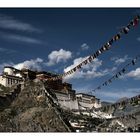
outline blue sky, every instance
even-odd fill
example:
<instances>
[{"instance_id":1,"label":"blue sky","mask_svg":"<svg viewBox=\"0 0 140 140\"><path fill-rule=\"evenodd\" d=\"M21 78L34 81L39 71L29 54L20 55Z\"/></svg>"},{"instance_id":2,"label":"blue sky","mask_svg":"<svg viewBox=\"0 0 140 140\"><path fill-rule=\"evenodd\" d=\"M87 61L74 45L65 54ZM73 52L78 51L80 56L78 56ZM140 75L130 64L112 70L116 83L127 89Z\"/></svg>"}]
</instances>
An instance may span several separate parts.
<instances>
[{"instance_id":1,"label":"blue sky","mask_svg":"<svg viewBox=\"0 0 140 140\"><path fill-rule=\"evenodd\" d=\"M52 71L58 73L62 73L84 59L84 58L93 53L105 43L123 27L128 24L133 17L137 14L140 14L140 9L129 8L121 9L109 8L95 9L97 8L71 9L66 8L64 9L55 9L51 8L41 9L7 9L1 8L0 11L0 69L1 73L4 65L11 65L19 69L25 67L41 70ZM101 55L92 64L85 67L80 71L70 77L67 77L65 80L73 84L73 88L77 90L77 92L87 92L95 88L109 78L126 64L140 52L140 25L130 30L128 34L123 36L119 41L113 44L112 48ZM94 94L99 98L106 101L115 101L122 97L130 97L139 94L140 90L139 84L140 80L140 64L139 62L134 66L129 68L125 77L114 81L113 83L108 86L104 87Z\"/></svg>"}]
</instances>

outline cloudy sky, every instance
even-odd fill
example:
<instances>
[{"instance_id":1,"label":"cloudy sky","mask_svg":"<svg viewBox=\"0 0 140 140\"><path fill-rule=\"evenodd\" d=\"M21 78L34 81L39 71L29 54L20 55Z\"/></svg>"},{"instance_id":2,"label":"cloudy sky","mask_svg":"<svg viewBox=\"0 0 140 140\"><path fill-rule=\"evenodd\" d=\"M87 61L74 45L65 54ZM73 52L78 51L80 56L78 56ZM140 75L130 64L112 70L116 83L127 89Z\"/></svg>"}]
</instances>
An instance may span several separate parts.
<instances>
[{"instance_id":1,"label":"cloudy sky","mask_svg":"<svg viewBox=\"0 0 140 140\"><path fill-rule=\"evenodd\" d=\"M0 9L0 72L2 72L3 66L10 65L20 69L24 67L37 70L42 70L51 71L57 73L62 73L68 70L86 58L97 50L123 27L128 24L133 17L137 14L140 14L140 9L70 9ZM140 54L140 26L133 29L126 35L121 38L118 42L114 43L112 48L98 57L93 63L84 67L78 72L64 79L64 80L73 84L73 88L77 90L77 92L88 92L95 88L108 79L138 54ZM140 64L139 62L134 66L129 68L125 76L117 80L113 81L113 83L103 88L94 94L102 100L109 101L116 101L120 98L134 96L140 93L140 88L139 84L140 80Z\"/></svg>"}]
</instances>

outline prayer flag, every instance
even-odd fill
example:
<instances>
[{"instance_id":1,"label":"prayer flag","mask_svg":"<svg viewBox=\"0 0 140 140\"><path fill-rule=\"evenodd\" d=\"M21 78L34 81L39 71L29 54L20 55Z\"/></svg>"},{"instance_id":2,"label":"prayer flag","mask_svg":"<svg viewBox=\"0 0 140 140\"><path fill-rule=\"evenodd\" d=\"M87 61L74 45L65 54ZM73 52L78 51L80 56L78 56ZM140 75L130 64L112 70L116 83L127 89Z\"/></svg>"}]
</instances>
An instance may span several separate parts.
<instances>
[{"instance_id":1,"label":"prayer flag","mask_svg":"<svg viewBox=\"0 0 140 140\"><path fill-rule=\"evenodd\" d=\"M133 21L133 26L137 26L138 24L138 19L136 17Z\"/></svg>"},{"instance_id":2,"label":"prayer flag","mask_svg":"<svg viewBox=\"0 0 140 140\"><path fill-rule=\"evenodd\" d=\"M115 77L118 78L118 75L116 73Z\"/></svg>"},{"instance_id":3,"label":"prayer flag","mask_svg":"<svg viewBox=\"0 0 140 140\"><path fill-rule=\"evenodd\" d=\"M120 34L116 34L118 35L114 36L114 40L116 41L120 39Z\"/></svg>"},{"instance_id":4,"label":"prayer flag","mask_svg":"<svg viewBox=\"0 0 140 140\"><path fill-rule=\"evenodd\" d=\"M76 71L76 67L72 69L74 70L73 71L75 72Z\"/></svg>"},{"instance_id":5,"label":"prayer flag","mask_svg":"<svg viewBox=\"0 0 140 140\"><path fill-rule=\"evenodd\" d=\"M86 59L85 61L82 62L86 65L88 63Z\"/></svg>"},{"instance_id":6,"label":"prayer flag","mask_svg":"<svg viewBox=\"0 0 140 140\"><path fill-rule=\"evenodd\" d=\"M132 65L135 65L135 61L133 59L132 61Z\"/></svg>"},{"instance_id":7,"label":"prayer flag","mask_svg":"<svg viewBox=\"0 0 140 140\"><path fill-rule=\"evenodd\" d=\"M121 72L118 72L119 75L121 75Z\"/></svg>"},{"instance_id":8,"label":"prayer flag","mask_svg":"<svg viewBox=\"0 0 140 140\"><path fill-rule=\"evenodd\" d=\"M90 63L91 62L92 62L93 59L91 55L88 59Z\"/></svg>"},{"instance_id":9,"label":"prayer flag","mask_svg":"<svg viewBox=\"0 0 140 140\"><path fill-rule=\"evenodd\" d=\"M124 74L126 70L123 68L122 71Z\"/></svg>"},{"instance_id":10,"label":"prayer flag","mask_svg":"<svg viewBox=\"0 0 140 140\"><path fill-rule=\"evenodd\" d=\"M125 34L127 34L129 30L128 27L125 27L123 30Z\"/></svg>"}]
</instances>

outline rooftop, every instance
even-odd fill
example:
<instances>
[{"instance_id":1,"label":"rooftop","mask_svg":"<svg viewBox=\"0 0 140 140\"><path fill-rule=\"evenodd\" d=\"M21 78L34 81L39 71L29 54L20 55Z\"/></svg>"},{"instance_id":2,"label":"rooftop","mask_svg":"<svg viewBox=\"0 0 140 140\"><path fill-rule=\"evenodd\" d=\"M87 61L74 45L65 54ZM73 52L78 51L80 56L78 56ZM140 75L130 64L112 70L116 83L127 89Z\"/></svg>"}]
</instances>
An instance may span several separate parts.
<instances>
[{"instance_id":1,"label":"rooftop","mask_svg":"<svg viewBox=\"0 0 140 140\"><path fill-rule=\"evenodd\" d=\"M15 68L11 66L4 66L4 68L9 68L17 71L21 71L20 70Z\"/></svg>"},{"instance_id":2,"label":"rooftop","mask_svg":"<svg viewBox=\"0 0 140 140\"><path fill-rule=\"evenodd\" d=\"M94 95L90 95L85 93L76 93L76 95L83 95L89 97L96 97Z\"/></svg>"}]
</instances>

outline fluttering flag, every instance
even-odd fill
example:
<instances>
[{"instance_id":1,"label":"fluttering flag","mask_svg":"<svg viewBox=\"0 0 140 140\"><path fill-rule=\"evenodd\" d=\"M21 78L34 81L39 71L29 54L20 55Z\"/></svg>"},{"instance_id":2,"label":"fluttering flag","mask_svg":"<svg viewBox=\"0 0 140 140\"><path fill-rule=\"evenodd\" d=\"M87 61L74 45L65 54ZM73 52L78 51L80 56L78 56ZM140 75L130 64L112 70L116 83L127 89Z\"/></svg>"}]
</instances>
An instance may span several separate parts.
<instances>
[{"instance_id":1,"label":"fluttering flag","mask_svg":"<svg viewBox=\"0 0 140 140\"><path fill-rule=\"evenodd\" d=\"M100 47L100 52L103 53L104 49L103 51L103 46L101 49Z\"/></svg>"},{"instance_id":2,"label":"fluttering flag","mask_svg":"<svg viewBox=\"0 0 140 140\"><path fill-rule=\"evenodd\" d=\"M70 72L71 75L73 72L73 68Z\"/></svg>"},{"instance_id":3,"label":"fluttering flag","mask_svg":"<svg viewBox=\"0 0 140 140\"><path fill-rule=\"evenodd\" d=\"M113 39L116 41L120 39L121 35L120 37L120 34L116 34L118 35L115 35Z\"/></svg>"},{"instance_id":4,"label":"fluttering flag","mask_svg":"<svg viewBox=\"0 0 140 140\"><path fill-rule=\"evenodd\" d=\"M116 73L118 74L116 74L111 78L106 81L102 84L93 90L97 90L101 89L102 86L106 86L110 84L107 83L112 83L112 80L118 78L120 77L118 76L122 76L120 75L125 74L126 70L126 68L130 66L131 65L135 65L136 61L140 58L140 55L136 56L132 61L131 59L131 63L127 63L129 64L125 65L125 67L124 67L118 72ZM100 87L100 88L99 89L99 87Z\"/></svg>"},{"instance_id":5,"label":"fluttering flag","mask_svg":"<svg viewBox=\"0 0 140 140\"><path fill-rule=\"evenodd\" d=\"M113 40L112 38L109 42L110 46L111 44L112 46Z\"/></svg>"},{"instance_id":6,"label":"fluttering flag","mask_svg":"<svg viewBox=\"0 0 140 140\"><path fill-rule=\"evenodd\" d=\"M107 82L103 83L107 86Z\"/></svg>"},{"instance_id":7,"label":"fluttering flag","mask_svg":"<svg viewBox=\"0 0 140 140\"><path fill-rule=\"evenodd\" d=\"M122 71L124 74L126 70L125 69L124 67L122 70Z\"/></svg>"},{"instance_id":8,"label":"fluttering flag","mask_svg":"<svg viewBox=\"0 0 140 140\"><path fill-rule=\"evenodd\" d=\"M96 51L96 56L99 56L99 51Z\"/></svg>"},{"instance_id":9,"label":"fluttering flag","mask_svg":"<svg viewBox=\"0 0 140 140\"><path fill-rule=\"evenodd\" d=\"M72 70L71 70L67 72L68 76L70 74L72 74Z\"/></svg>"},{"instance_id":10,"label":"fluttering flag","mask_svg":"<svg viewBox=\"0 0 140 140\"><path fill-rule=\"evenodd\" d=\"M95 59L96 58L96 54L92 55L91 54L92 59Z\"/></svg>"},{"instance_id":11,"label":"fluttering flag","mask_svg":"<svg viewBox=\"0 0 140 140\"><path fill-rule=\"evenodd\" d=\"M98 52L100 55L102 53L99 49Z\"/></svg>"},{"instance_id":12,"label":"fluttering flag","mask_svg":"<svg viewBox=\"0 0 140 140\"><path fill-rule=\"evenodd\" d=\"M126 26L123 30L126 35L129 31L129 28L127 27Z\"/></svg>"},{"instance_id":13,"label":"fluttering flag","mask_svg":"<svg viewBox=\"0 0 140 140\"><path fill-rule=\"evenodd\" d=\"M109 47L105 44L103 47L104 52L105 50L109 50Z\"/></svg>"},{"instance_id":14,"label":"fluttering flag","mask_svg":"<svg viewBox=\"0 0 140 140\"><path fill-rule=\"evenodd\" d=\"M132 61L132 65L135 65L135 61L133 59Z\"/></svg>"},{"instance_id":15,"label":"fluttering flag","mask_svg":"<svg viewBox=\"0 0 140 140\"><path fill-rule=\"evenodd\" d=\"M103 46L101 49L104 51L108 50L107 49L106 46Z\"/></svg>"},{"instance_id":16,"label":"fluttering flag","mask_svg":"<svg viewBox=\"0 0 140 140\"><path fill-rule=\"evenodd\" d=\"M106 44L108 47L109 49L111 46L110 42L107 42Z\"/></svg>"},{"instance_id":17,"label":"fluttering flag","mask_svg":"<svg viewBox=\"0 0 140 140\"><path fill-rule=\"evenodd\" d=\"M80 64L76 67L79 69L81 68L82 64Z\"/></svg>"},{"instance_id":18,"label":"fluttering flag","mask_svg":"<svg viewBox=\"0 0 140 140\"><path fill-rule=\"evenodd\" d=\"M136 26L138 25L138 18L136 17L133 21L133 24L131 25Z\"/></svg>"},{"instance_id":19,"label":"fluttering flag","mask_svg":"<svg viewBox=\"0 0 140 140\"><path fill-rule=\"evenodd\" d=\"M88 63L87 59L84 61L82 62L86 65Z\"/></svg>"},{"instance_id":20,"label":"fluttering flag","mask_svg":"<svg viewBox=\"0 0 140 140\"><path fill-rule=\"evenodd\" d=\"M74 70L73 71L75 72L76 71L76 67L72 69Z\"/></svg>"},{"instance_id":21,"label":"fluttering flag","mask_svg":"<svg viewBox=\"0 0 140 140\"><path fill-rule=\"evenodd\" d=\"M121 72L118 72L119 75L122 75Z\"/></svg>"},{"instance_id":22,"label":"fluttering flag","mask_svg":"<svg viewBox=\"0 0 140 140\"><path fill-rule=\"evenodd\" d=\"M72 69L67 72L65 73L67 74L61 74L61 76L57 76L57 78L51 78L48 80L52 80L61 78L61 79L68 75L73 74L71 73L75 72L83 66L83 63L85 65L92 62L93 58L94 59L104 52L104 51L109 50L114 42L115 41L119 40L120 39L122 34L127 34L129 31L131 27L138 25L140 18L140 17L138 14L130 23L114 36L113 37L113 38L109 40L109 41L93 54L92 53L91 57L88 58L82 62L81 63L82 65L79 65ZM133 61L132 63L134 64Z\"/></svg>"},{"instance_id":23,"label":"fluttering flag","mask_svg":"<svg viewBox=\"0 0 140 140\"><path fill-rule=\"evenodd\" d=\"M131 24L128 24L126 27L130 30Z\"/></svg>"},{"instance_id":24,"label":"fluttering flag","mask_svg":"<svg viewBox=\"0 0 140 140\"><path fill-rule=\"evenodd\" d=\"M110 45L108 42L105 44L106 49L109 50L111 46Z\"/></svg>"},{"instance_id":25,"label":"fluttering flag","mask_svg":"<svg viewBox=\"0 0 140 140\"><path fill-rule=\"evenodd\" d=\"M66 72L67 75L71 74L70 73L70 71Z\"/></svg>"},{"instance_id":26,"label":"fluttering flag","mask_svg":"<svg viewBox=\"0 0 140 140\"><path fill-rule=\"evenodd\" d=\"M91 63L93 59L93 57L91 55L88 59L89 63Z\"/></svg>"},{"instance_id":27,"label":"fluttering flag","mask_svg":"<svg viewBox=\"0 0 140 140\"><path fill-rule=\"evenodd\" d=\"M116 73L115 77L118 78L118 75Z\"/></svg>"},{"instance_id":28,"label":"fluttering flag","mask_svg":"<svg viewBox=\"0 0 140 140\"><path fill-rule=\"evenodd\" d=\"M131 26L134 26L134 21L133 19L130 23Z\"/></svg>"}]
</instances>

